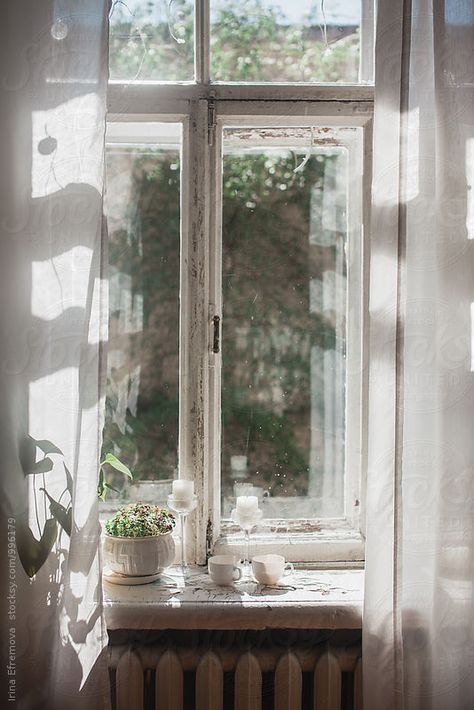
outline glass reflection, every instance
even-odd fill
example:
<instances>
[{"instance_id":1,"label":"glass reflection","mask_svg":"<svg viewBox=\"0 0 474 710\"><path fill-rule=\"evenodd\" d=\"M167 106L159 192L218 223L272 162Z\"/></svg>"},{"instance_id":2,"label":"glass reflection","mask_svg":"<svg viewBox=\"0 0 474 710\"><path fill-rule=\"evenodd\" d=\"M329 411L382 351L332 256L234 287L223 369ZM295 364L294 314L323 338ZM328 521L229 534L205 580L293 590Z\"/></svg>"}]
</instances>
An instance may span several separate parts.
<instances>
[{"instance_id":1,"label":"glass reflection","mask_svg":"<svg viewBox=\"0 0 474 710\"><path fill-rule=\"evenodd\" d=\"M223 433L222 464L223 516L227 517L237 494L253 494L265 499L264 514L271 518L307 518L342 515L344 507L347 273L348 253L348 152L328 129L278 129L226 129L224 136L223 203L223 355L222 411Z\"/></svg>"},{"instance_id":2,"label":"glass reflection","mask_svg":"<svg viewBox=\"0 0 474 710\"><path fill-rule=\"evenodd\" d=\"M134 471L134 481L127 495L131 495L145 481L170 481L177 465L178 428L179 316L180 175L180 126L174 127L175 138L169 124L162 128L169 144L107 143L107 213L109 236L109 340L107 392L103 450L112 452ZM124 486L123 476L117 475L116 485ZM139 497L146 500L147 492L142 487ZM166 499L167 483L161 491L161 498Z\"/></svg>"}]
</instances>

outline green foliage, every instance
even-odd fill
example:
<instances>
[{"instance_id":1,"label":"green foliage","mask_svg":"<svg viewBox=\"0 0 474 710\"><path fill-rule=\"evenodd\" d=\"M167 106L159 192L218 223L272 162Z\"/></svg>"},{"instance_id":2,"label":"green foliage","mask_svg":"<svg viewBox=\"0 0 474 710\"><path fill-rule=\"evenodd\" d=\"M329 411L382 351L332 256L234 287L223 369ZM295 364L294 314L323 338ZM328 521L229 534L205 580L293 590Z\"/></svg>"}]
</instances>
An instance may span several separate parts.
<instances>
[{"instance_id":1,"label":"green foliage","mask_svg":"<svg viewBox=\"0 0 474 710\"><path fill-rule=\"evenodd\" d=\"M170 532L174 527L175 523L175 519L173 515L169 510L145 503L134 503L121 507L113 517L105 522L105 529L108 534L114 536L137 538L161 535Z\"/></svg>"},{"instance_id":2,"label":"green foliage","mask_svg":"<svg viewBox=\"0 0 474 710\"><path fill-rule=\"evenodd\" d=\"M40 529L40 539L35 538L26 518L20 518L17 523L17 533L16 540L19 559L27 575L31 578L38 572L45 563L55 544L58 534L58 529L63 531L70 537L72 533L73 518L72 513L73 480L69 470L63 460L63 469L66 481L65 487L57 501L46 489L46 474L52 471L54 467L54 461L45 454L64 457L62 451L54 444L47 440L36 440L27 434L22 441L20 447L20 459L24 476L42 476L43 486L39 488L48 501L51 518L46 519L41 530L36 490L34 496L34 505L37 524ZM106 490L113 488L105 479L103 467L107 465L132 479L132 472L116 457L108 452L100 464L98 489L99 497L105 498ZM38 449L43 453L43 458L36 461ZM61 501L65 495L70 500L65 505Z\"/></svg>"},{"instance_id":3,"label":"green foliage","mask_svg":"<svg viewBox=\"0 0 474 710\"><path fill-rule=\"evenodd\" d=\"M224 158L223 269L223 296L224 306L223 339L224 344L222 400L225 456L223 462L225 480L233 480L228 465L232 454L248 454L255 484L264 484L275 495L304 495L307 486L309 465L309 432L310 412L322 407L321 399L311 402L311 351L317 346L321 351L334 349L336 334L333 322L321 313L310 309L309 285L311 278L322 278L322 271L335 261L334 246L309 246L311 203L312 194L326 187L327 167L333 156L312 156L300 171L294 173L305 157L304 152L282 151L273 153L247 152L229 154ZM274 405L274 391L281 391L281 399ZM238 331L245 332L239 344Z\"/></svg>"},{"instance_id":4,"label":"green foliage","mask_svg":"<svg viewBox=\"0 0 474 710\"><path fill-rule=\"evenodd\" d=\"M357 82L360 47L360 34L356 28L348 28L347 33L336 27L327 43L318 19L308 13L301 24L290 25L277 6L272 7L257 0L245 0L239 3L229 0L211 3L211 76L214 81L285 82ZM185 81L194 79L194 3L184 0L172 0L169 4L165 0L161 3L144 4L131 13L126 2L115 3L111 19L110 50L110 70L112 79L133 80Z\"/></svg>"},{"instance_id":5,"label":"green foliage","mask_svg":"<svg viewBox=\"0 0 474 710\"><path fill-rule=\"evenodd\" d=\"M288 25L278 8L265 5L259 0L245 0L241 3L229 2L219 3L216 8L216 18L211 31L211 68L212 78L218 81L279 82L357 82L359 42L358 32L342 38L330 45L326 45L318 23L309 17L302 25Z\"/></svg>"},{"instance_id":6,"label":"green foliage","mask_svg":"<svg viewBox=\"0 0 474 710\"><path fill-rule=\"evenodd\" d=\"M237 152L224 156L223 211L224 250L223 391L222 402L225 427L224 479L230 481L229 456L249 451L252 470L279 495L304 495L308 482L310 412L322 407L321 400L311 402L311 348L334 349L337 335L330 317L309 308L309 278L321 279L323 270L334 264L335 249L330 240L323 246L311 245L311 265L308 239L314 194L326 190L331 155L314 155L295 173L306 157L304 149ZM125 229L119 228L111 234L110 259L116 270L130 278L131 293L143 299L143 332L128 337L122 366L109 371L103 451L111 451L134 470L134 480L171 478L176 462L178 414L178 370L179 218L179 165L175 151L162 149L154 155L148 146L142 155L135 147L127 165L133 178ZM236 346L236 331L245 328L244 345ZM272 390L281 387L282 399L275 407ZM124 401L131 401L139 383L139 395L124 413ZM130 378L137 364L141 367L138 383ZM110 484L120 488L123 476L111 477ZM161 369L165 359L171 363L167 371ZM116 314L111 314L112 333ZM118 329L120 348L123 333Z\"/></svg>"},{"instance_id":7,"label":"green foliage","mask_svg":"<svg viewBox=\"0 0 474 710\"><path fill-rule=\"evenodd\" d=\"M100 465L108 464L112 466L113 468L129 477L130 479L133 478L132 474L129 468L120 461L117 457L110 453L107 453L105 457L104 461L102 461Z\"/></svg>"},{"instance_id":8,"label":"green foliage","mask_svg":"<svg viewBox=\"0 0 474 710\"><path fill-rule=\"evenodd\" d=\"M35 538L26 518L19 518L17 525L16 543L20 561L27 575L31 578L38 572L45 563L55 544L58 532L58 523L67 535L71 535L72 517L71 502L65 507L60 502L53 499L46 489L46 474L51 472L54 467L54 461L46 454L63 456L62 452L58 447L48 440L36 440L27 434L23 439L20 445L20 460L24 476L34 476L41 475L44 485L40 489L49 500L51 517L46 520L40 532L40 539ZM69 493L70 501L72 500L72 486L69 472L65 465L66 487L62 494ZM34 500L34 505L37 522L40 529L38 510L38 505L35 491ZM43 457L36 461L38 450L42 452Z\"/></svg>"},{"instance_id":9,"label":"green foliage","mask_svg":"<svg viewBox=\"0 0 474 710\"><path fill-rule=\"evenodd\" d=\"M133 177L130 201L127 208L128 230L116 230L110 236L109 261L117 271L129 277L132 297L138 294L142 300L143 316L143 332L128 339L124 347L124 355L127 361L145 363L139 374L140 392L137 404L130 405L131 393L136 384L131 380L131 367L112 368L108 374L105 425L103 437L103 452L112 451L134 471L134 480L163 479L172 477L177 464L178 408L177 360L178 354L180 213L179 194L180 179L179 156L177 150L159 150L148 147L144 150L134 149L126 159L121 153L115 160L113 153L108 156L110 170L118 160L118 169L123 169L125 159ZM175 375L172 379L160 369L166 359L176 362ZM119 489L122 485L120 477L112 476L108 479ZM116 314L111 313L112 332ZM153 356L153 373L148 365ZM110 349L116 347L112 335ZM124 400L128 408L123 413Z\"/></svg>"},{"instance_id":10,"label":"green foliage","mask_svg":"<svg viewBox=\"0 0 474 710\"><path fill-rule=\"evenodd\" d=\"M109 63L111 79L180 81L193 79L194 51L193 41L194 33L194 3L183 0L165 0L157 3L139 6L132 15L126 3L115 3L111 17L111 29L109 39Z\"/></svg>"},{"instance_id":11,"label":"green foliage","mask_svg":"<svg viewBox=\"0 0 474 710\"><path fill-rule=\"evenodd\" d=\"M66 481L65 488L57 501L46 489L46 473L53 471L54 461L50 456L57 456L64 457L62 451L54 444L47 440L36 440L28 435L23 438L20 447L20 460L24 476L33 476L42 475L43 485L38 490L42 492L48 501L51 517L46 520L40 534L40 540L36 539L26 519L19 519L17 526L17 546L19 558L26 573L29 577L33 577L43 566L52 550L56 541L58 533L58 526L70 537L72 533L73 518L72 513L73 480L70 472L63 460L63 470ZM107 453L100 465L98 491L99 497L104 498L107 490L113 488L105 479L103 466L107 465L132 479L132 473L120 460L111 453ZM35 511L38 527L40 526L37 503L35 492L34 499ZM65 495L70 500L66 505L61 502ZM43 453L43 457L36 461L38 450Z\"/></svg>"},{"instance_id":12,"label":"green foliage","mask_svg":"<svg viewBox=\"0 0 474 710\"><path fill-rule=\"evenodd\" d=\"M110 453L107 453L103 461L101 461L99 465L98 486L98 496L101 500L105 500L107 490L112 490L118 492L105 478L104 467L107 465L127 476L128 478L133 479L133 475L129 468L124 464L114 455Z\"/></svg>"},{"instance_id":13,"label":"green foliage","mask_svg":"<svg viewBox=\"0 0 474 710\"><path fill-rule=\"evenodd\" d=\"M259 481L271 489L274 495L281 495L287 492L287 486L294 488L298 495L302 495L307 483L308 468L306 459L308 455L298 445L293 418L287 411L280 415L268 409L255 407L251 404L241 400L238 396L232 399L224 395L222 416L225 429L233 431L234 435L240 431L242 436L248 435L248 447L247 452L250 457L255 456L260 461L265 460L269 463L262 470L258 470L256 483ZM290 472L291 480L286 481L283 477L284 472Z\"/></svg>"},{"instance_id":14,"label":"green foliage","mask_svg":"<svg viewBox=\"0 0 474 710\"><path fill-rule=\"evenodd\" d=\"M308 239L311 190L323 189L328 156L310 159L302 171L294 172L305 156L300 150L265 154L249 153L224 157L224 224L225 246L223 277L224 297L223 344L223 415L226 423L227 453L251 452L266 481L274 484L280 494L302 494L307 482L309 442L307 436L310 409L322 409L321 399L310 402L311 348L335 349L337 333L331 320L321 313L301 310L300 303L309 302L308 256L297 245ZM176 463L178 412L178 387L161 364L167 360L177 363L179 244L179 172L174 151L159 150L159 159L153 160L149 146L143 156L133 159L129 228L115 231L110 244L110 260L120 273L131 275L132 293L143 296L143 334L130 341L128 358L141 364L139 401L116 417L123 404L124 390L130 393L133 385L127 365L109 372L103 450L117 454L134 470L135 480L170 478ZM314 11L299 25L288 25L277 6L270 7L259 0L211 0L211 76L216 81L266 81L357 82L361 34L353 28L328 28L327 42ZM193 79L193 2L174 0L170 3L144 3L132 16L125 2L114 6L110 47L111 79L180 81ZM313 262L319 254L321 267L334 260L334 247L312 247ZM245 327L245 348L234 348L234 333ZM275 408L272 403L272 388L281 388L283 405ZM120 476L111 477L109 487L121 487ZM145 359L151 351L156 353L153 369ZM322 278L312 264L311 278ZM248 298L254 287L258 299Z\"/></svg>"}]
</instances>

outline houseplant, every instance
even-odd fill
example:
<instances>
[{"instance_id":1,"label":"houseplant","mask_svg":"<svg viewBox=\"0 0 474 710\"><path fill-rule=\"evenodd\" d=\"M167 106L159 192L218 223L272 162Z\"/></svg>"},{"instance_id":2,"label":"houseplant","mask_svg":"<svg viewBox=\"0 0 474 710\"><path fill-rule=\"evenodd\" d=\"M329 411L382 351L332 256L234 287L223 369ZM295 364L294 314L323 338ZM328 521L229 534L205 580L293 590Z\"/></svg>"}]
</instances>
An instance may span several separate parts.
<instances>
[{"instance_id":1,"label":"houseplant","mask_svg":"<svg viewBox=\"0 0 474 710\"><path fill-rule=\"evenodd\" d=\"M70 537L75 529L72 502L74 490L74 479L64 459L63 452L57 445L46 439L37 440L27 434L20 442L19 457L22 471L25 478L33 479L31 485L33 492L33 506L37 527L36 537L30 526L27 507L24 513L18 516L16 538L18 557L28 577L33 578L45 563L62 533ZM108 490L116 490L106 479L108 466L133 479L133 475L127 466L111 453L107 453L99 464L97 496L104 500ZM38 495L41 491L45 498L43 521L40 515L40 501ZM36 483L37 476L41 477L40 482ZM64 485L62 492L58 493Z\"/></svg>"},{"instance_id":2,"label":"houseplant","mask_svg":"<svg viewBox=\"0 0 474 710\"><path fill-rule=\"evenodd\" d=\"M105 522L104 545L104 562L113 573L130 577L157 576L173 562L175 550L175 546L172 534L175 523L175 519L171 512L164 508L145 503L132 503L120 508L114 516Z\"/></svg>"}]
</instances>

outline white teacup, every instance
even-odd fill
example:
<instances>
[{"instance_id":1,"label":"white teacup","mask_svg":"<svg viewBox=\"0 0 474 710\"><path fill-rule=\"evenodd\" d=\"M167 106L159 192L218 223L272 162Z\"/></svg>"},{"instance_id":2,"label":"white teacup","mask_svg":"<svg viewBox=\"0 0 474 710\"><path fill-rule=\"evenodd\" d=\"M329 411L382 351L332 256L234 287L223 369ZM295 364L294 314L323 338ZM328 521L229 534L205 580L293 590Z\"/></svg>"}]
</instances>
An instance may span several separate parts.
<instances>
[{"instance_id":1,"label":"white teacup","mask_svg":"<svg viewBox=\"0 0 474 710\"><path fill-rule=\"evenodd\" d=\"M276 554L267 554L253 557L252 562L252 568L254 576L259 583L267 585L275 585L282 577L292 574L294 570L293 566L290 562L286 562L283 556Z\"/></svg>"},{"instance_id":2,"label":"white teacup","mask_svg":"<svg viewBox=\"0 0 474 710\"><path fill-rule=\"evenodd\" d=\"M242 569L239 564L239 559L232 555L216 555L208 559L208 571L211 578L216 584L223 585L230 585L234 582L239 580L242 576Z\"/></svg>"}]
</instances>

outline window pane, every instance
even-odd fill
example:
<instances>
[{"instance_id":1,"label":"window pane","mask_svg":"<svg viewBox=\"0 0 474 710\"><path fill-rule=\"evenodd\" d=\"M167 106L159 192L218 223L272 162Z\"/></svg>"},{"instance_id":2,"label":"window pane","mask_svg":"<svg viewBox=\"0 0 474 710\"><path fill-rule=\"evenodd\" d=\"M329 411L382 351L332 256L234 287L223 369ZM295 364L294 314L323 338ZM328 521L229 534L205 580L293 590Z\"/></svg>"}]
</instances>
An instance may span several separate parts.
<instances>
[{"instance_id":1,"label":"window pane","mask_svg":"<svg viewBox=\"0 0 474 710\"><path fill-rule=\"evenodd\" d=\"M346 325L349 236L348 213L349 196L348 146L361 129L292 129L230 128L224 131L223 188L223 282L222 475L223 516L227 518L238 494L259 495L266 518L308 518L343 515L344 508L344 488L346 413Z\"/></svg>"},{"instance_id":2,"label":"window pane","mask_svg":"<svg viewBox=\"0 0 474 710\"><path fill-rule=\"evenodd\" d=\"M143 0L113 0L110 21L109 67L111 80L132 81L192 81L194 77L194 2L190 0L155 0L147 2Z\"/></svg>"},{"instance_id":3,"label":"window pane","mask_svg":"<svg viewBox=\"0 0 474 710\"><path fill-rule=\"evenodd\" d=\"M110 124L108 132L106 159L107 181L106 204L109 239L109 336L106 409L103 448L103 453L112 452L133 469L135 482L132 486L120 473L108 470L108 480L127 497L164 502L177 464L178 434L178 358L180 207L180 158L181 126L176 124ZM139 481L161 481L159 485L135 484Z\"/></svg>"},{"instance_id":4,"label":"window pane","mask_svg":"<svg viewBox=\"0 0 474 710\"><path fill-rule=\"evenodd\" d=\"M213 80L223 81L276 82L358 82L361 50L361 0L255 0L246 0L239 2L232 0L211 0L211 76Z\"/></svg>"}]
</instances>

